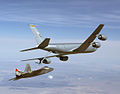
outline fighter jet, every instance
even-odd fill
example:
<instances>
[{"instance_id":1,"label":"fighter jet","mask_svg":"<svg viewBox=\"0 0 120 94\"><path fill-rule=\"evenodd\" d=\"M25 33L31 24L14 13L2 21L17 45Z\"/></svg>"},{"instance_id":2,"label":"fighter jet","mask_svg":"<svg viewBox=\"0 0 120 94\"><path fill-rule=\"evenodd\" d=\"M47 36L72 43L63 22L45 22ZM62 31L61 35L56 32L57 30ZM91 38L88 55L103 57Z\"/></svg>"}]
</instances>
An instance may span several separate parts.
<instances>
[{"instance_id":1,"label":"fighter jet","mask_svg":"<svg viewBox=\"0 0 120 94\"><path fill-rule=\"evenodd\" d=\"M66 55L77 54L86 53L90 53L95 52L99 47L100 49L101 44L98 42L93 41L97 38L96 37L100 40L104 41L108 39L107 38L105 35L101 34L99 34L102 29L104 25L105 24L100 24L88 38L82 43L50 43L50 38L43 38L35 26L36 25L29 25L34 35L38 45L35 47L29 49L21 50L21 52L35 50L39 49L47 51L51 53L53 53L56 55L42 57L40 58L36 58L24 60L21 61L37 60L39 60L39 65L42 61L42 63L47 64L51 63L52 62L48 59L52 57L56 57L58 58L62 61L66 61L68 60L68 56Z\"/></svg>"},{"instance_id":2,"label":"fighter jet","mask_svg":"<svg viewBox=\"0 0 120 94\"><path fill-rule=\"evenodd\" d=\"M13 81L18 80L24 78L28 78L37 76L45 74L54 70L54 69L47 66L44 67L40 69L32 71L31 70L30 64L26 64L26 67L24 72L22 72L17 69L16 68L15 73L16 77L9 80L10 81L11 80L15 80Z\"/></svg>"}]
</instances>

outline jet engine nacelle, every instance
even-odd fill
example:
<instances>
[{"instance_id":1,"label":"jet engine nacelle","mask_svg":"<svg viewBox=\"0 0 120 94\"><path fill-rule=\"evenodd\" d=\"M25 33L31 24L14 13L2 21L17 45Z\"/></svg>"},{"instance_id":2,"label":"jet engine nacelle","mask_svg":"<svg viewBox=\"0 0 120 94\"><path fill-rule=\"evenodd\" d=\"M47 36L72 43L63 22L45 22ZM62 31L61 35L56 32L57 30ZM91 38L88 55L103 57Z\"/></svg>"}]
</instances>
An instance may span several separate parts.
<instances>
[{"instance_id":1,"label":"jet engine nacelle","mask_svg":"<svg viewBox=\"0 0 120 94\"><path fill-rule=\"evenodd\" d=\"M42 63L46 64L50 64L51 63L50 59L44 59L43 58Z\"/></svg>"},{"instance_id":2,"label":"jet engine nacelle","mask_svg":"<svg viewBox=\"0 0 120 94\"><path fill-rule=\"evenodd\" d=\"M98 42L93 42L92 45L93 47L97 48L101 47L101 44Z\"/></svg>"},{"instance_id":3,"label":"jet engine nacelle","mask_svg":"<svg viewBox=\"0 0 120 94\"><path fill-rule=\"evenodd\" d=\"M61 56L58 58L62 61L67 61L68 60L68 56Z\"/></svg>"},{"instance_id":4,"label":"jet engine nacelle","mask_svg":"<svg viewBox=\"0 0 120 94\"><path fill-rule=\"evenodd\" d=\"M98 37L98 39L103 41L107 40L107 37L105 35L99 34Z\"/></svg>"}]
</instances>

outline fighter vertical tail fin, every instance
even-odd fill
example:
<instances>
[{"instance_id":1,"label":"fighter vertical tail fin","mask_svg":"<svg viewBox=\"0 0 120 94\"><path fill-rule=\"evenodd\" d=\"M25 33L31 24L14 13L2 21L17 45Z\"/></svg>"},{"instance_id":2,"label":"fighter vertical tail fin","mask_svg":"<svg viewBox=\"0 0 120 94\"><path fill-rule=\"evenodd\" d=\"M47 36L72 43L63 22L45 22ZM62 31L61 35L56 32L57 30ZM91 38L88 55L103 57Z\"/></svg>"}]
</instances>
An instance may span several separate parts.
<instances>
[{"instance_id":1,"label":"fighter vertical tail fin","mask_svg":"<svg viewBox=\"0 0 120 94\"><path fill-rule=\"evenodd\" d=\"M29 25L34 35L35 39L36 40L38 45L41 43L44 39L38 31L36 27L34 26L36 25Z\"/></svg>"},{"instance_id":2,"label":"fighter vertical tail fin","mask_svg":"<svg viewBox=\"0 0 120 94\"><path fill-rule=\"evenodd\" d=\"M28 73L32 71L31 70L30 64L26 64L26 69L25 67L24 73Z\"/></svg>"}]
</instances>

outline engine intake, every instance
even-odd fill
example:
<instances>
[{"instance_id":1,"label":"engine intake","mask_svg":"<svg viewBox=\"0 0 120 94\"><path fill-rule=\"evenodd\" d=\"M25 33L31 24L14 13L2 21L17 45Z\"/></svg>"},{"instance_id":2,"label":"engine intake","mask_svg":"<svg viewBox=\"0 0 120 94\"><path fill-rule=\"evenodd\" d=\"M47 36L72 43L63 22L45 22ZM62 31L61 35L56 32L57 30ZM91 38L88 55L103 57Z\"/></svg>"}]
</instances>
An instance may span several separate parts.
<instances>
[{"instance_id":1,"label":"engine intake","mask_svg":"<svg viewBox=\"0 0 120 94\"><path fill-rule=\"evenodd\" d=\"M98 37L98 39L103 41L107 40L107 37L105 35L99 34Z\"/></svg>"},{"instance_id":2,"label":"engine intake","mask_svg":"<svg viewBox=\"0 0 120 94\"><path fill-rule=\"evenodd\" d=\"M94 42L93 41L92 46L96 48L100 48L101 46L102 45L98 42Z\"/></svg>"},{"instance_id":3,"label":"engine intake","mask_svg":"<svg viewBox=\"0 0 120 94\"><path fill-rule=\"evenodd\" d=\"M44 59L43 58L42 63L46 64L50 64L52 62L48 59Z\"/></svg>"},{"instance_id":4,"label":"engine intake","mask_svg":"<svg viewBox=\"0 0 120 94\"><path fill-rule=\"evenodd\" d=\"M68 60L68 56L61 56L58 58L62 61L67 61Z\"/></svg>"}]
</instances>

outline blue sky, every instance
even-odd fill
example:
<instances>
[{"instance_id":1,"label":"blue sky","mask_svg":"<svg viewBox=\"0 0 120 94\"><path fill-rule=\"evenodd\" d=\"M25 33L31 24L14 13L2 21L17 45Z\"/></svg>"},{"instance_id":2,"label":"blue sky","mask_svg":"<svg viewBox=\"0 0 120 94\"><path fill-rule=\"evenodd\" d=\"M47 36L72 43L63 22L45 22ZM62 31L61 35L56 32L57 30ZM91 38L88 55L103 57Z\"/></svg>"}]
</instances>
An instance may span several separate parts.
<instances>
[{"instance_id":1,"label":"blue sky","mask_svg":"<svg viewBox=\"0 0 120 94\"><path fill-rule=\"evenodd\" d=\"M54 38L71 38L82 38L83 35L87 35L85 37L90 33L101 23L105 24L104 31L104 33L108 35L110 40L120 40L119 36L120 32L119 33L120 26L119 28L120 20L120 14L119 7L120 1L118 0L110 0L109 2L105 0L90 0L92 1L86 0L59 0L34 0L36 1L30 0L14 0L8 1L10 0L4 0L6 1L1 1L0 11L1 9L0 16L1 32L1 36L9 36L7 37L18 36L16 37L22 36L26 37L27 36L29 37L31 33L26 32L26 31L30 31L27 25L31 23L36 24L43 35L50 35Z\"/></svg>"}]
</instances>

